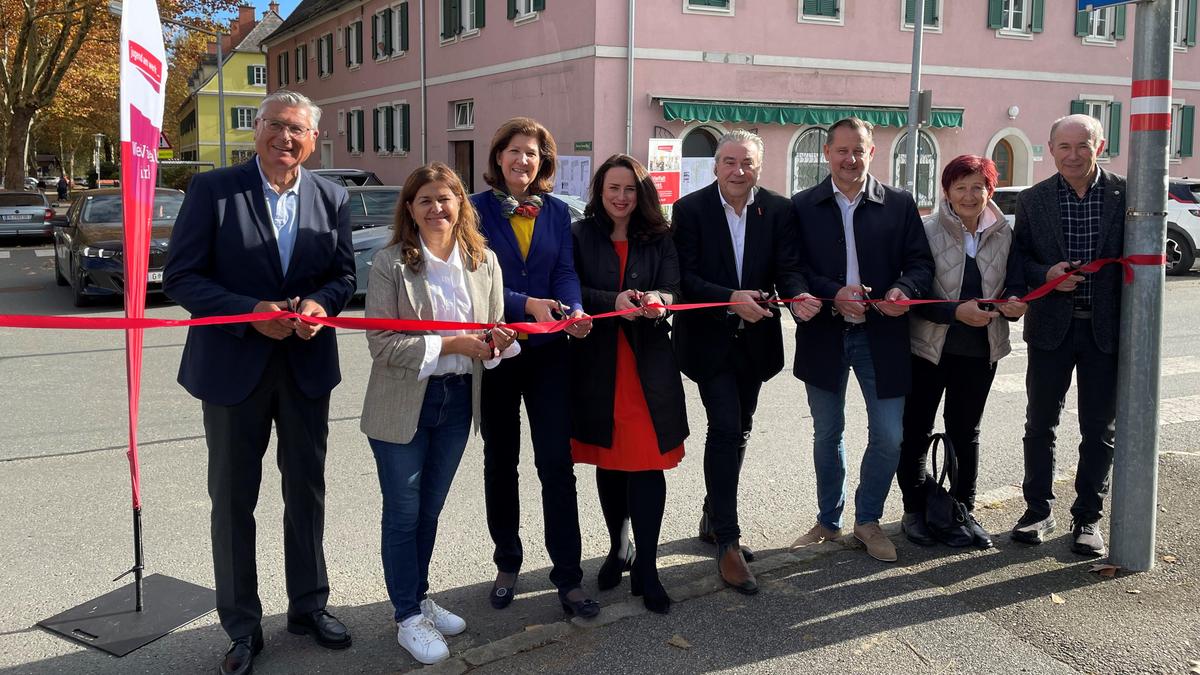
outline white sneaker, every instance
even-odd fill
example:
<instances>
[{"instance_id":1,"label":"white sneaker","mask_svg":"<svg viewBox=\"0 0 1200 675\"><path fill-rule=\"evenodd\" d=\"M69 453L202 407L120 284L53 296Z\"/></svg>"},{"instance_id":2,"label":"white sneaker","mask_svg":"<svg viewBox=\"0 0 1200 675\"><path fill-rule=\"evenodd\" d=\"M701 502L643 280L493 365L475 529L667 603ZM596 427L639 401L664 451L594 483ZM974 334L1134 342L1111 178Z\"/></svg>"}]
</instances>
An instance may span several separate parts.
<instances>
[{"instance_id":1,"label":"white sneaker","mask_svg":"<svg viewBox=\"0 0 1200 675\"><path fill-rule=\"evenodd\" d=\"M400 645L410 653L417 661L427 665L436 663L445 660L449 657L449 649L442 634L435 627L432 622L421 613L408 618L398 624L398 630L397 639Z\"/></svg>"},{"instance_id":2,"label":"white sneaker","mask_svg":"<svg viewBox=\"0 0 1200 675\"><path fill-rule=\"evenodd\" d=\"M428 598L420 602L421 611L424 617L428 619L443 636L453 636L458 635L465 631L467 626L465 620L435 603L432 599Z\"/></svg>"}]
</instances>

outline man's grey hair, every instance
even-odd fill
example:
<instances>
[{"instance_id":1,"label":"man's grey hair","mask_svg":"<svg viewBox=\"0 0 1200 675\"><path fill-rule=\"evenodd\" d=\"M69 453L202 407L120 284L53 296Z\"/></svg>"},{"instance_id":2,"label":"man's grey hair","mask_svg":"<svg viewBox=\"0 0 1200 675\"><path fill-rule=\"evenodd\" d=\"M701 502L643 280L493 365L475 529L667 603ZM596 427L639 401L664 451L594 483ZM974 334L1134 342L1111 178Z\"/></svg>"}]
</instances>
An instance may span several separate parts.
<instances>
[{"instance_id":1,"label":"man's grey hair","mask_svg":"<svg viewBox=\"0 0 1200 675\"><path fill-rule=\"evenodd\" d=\"M718 141L714 158L719 160L722 147L727 144L731 143L748 144L753 145L757 150L759 163L763 162L765 147L764 143L760 136L748 130L742 129L735 129L722 135Z\"/></svg>"},{"instance_id":2,"label":"man's grey hair","mask_svg":"<svg viewBox=\"0 0 1200 675\"><path fill-rule=\"evenodd\" d=\"M287 107L304 107L308 109L312 126L315 130L319 125L321 114L321 109L307 97L299 93L284 89L280 89L265 97L260 103L256 116L261 119L267 106L273 103L277 103Z\"/></svg>"},{"instance_id":3,"label":"man's grey hair","mask_svg":"<svg viewBox=\"0 0 1200 675\"><path fill-rule=\"evenodd\" d=\"M1103 126L1100 121L1090 115L1082 114L1072 114L1058 119L1051 125L1049 139L1051 145L1053 145L1055 134L1061 126L1078 124L1087 129L1091 143L1093 148L1098 146L1100 142L1105 140L1105 134Z\"/></svg>"}]
</instances>

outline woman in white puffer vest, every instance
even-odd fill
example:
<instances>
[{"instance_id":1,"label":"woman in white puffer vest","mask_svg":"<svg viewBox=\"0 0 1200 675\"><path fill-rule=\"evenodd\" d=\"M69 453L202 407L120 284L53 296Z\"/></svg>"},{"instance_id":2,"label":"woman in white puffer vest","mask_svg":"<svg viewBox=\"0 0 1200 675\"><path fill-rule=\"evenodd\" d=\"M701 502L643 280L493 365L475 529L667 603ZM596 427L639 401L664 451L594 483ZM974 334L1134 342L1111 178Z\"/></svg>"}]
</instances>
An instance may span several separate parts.
<instances>
[{"instance_id":1,"label":"woman in white puffer vest","mask_svg":"<svg viewBox=\"0 0 1200 675\"><path fill-rule=\"evenodd\" d=\"M946 434L958 457L958 477L949 492L972 513L968 521L976 547L991 548L992 540L973 515L978 469L980 424L998 360L1010 352L1009 323L1023 315L1027 306L1017 299L1026 293L1021 264L1011 229L999 207L991 200L999 176L991 159L963 154L945 166L941 179L943 197L936 211L922 219L936 267L931 298L962 301L915 306L910 319L913 385L905 403L903 438L897 476L904 503L903 529L908 539L923 546L937 542L925 521L927 458L933 425L943 394L946 398L944 417ZM995 305L976 300L1007 298Z\"/></svg>"}]
</instances>

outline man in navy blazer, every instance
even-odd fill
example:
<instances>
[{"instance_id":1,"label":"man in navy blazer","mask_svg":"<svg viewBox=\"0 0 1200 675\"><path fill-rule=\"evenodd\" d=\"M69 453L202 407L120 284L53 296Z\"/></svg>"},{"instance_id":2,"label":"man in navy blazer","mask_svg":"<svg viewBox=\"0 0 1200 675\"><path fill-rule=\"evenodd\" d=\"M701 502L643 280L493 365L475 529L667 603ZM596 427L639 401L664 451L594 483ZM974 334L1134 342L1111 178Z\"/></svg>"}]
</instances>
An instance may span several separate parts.
<instances>
[{"instance_id":1,"label":"man in navy blazer","mask_svg":"<svg viewBox=\"0 0 1200 675\"><path fill-rule=\"evenodd\" d=\"M855 535L875 559L896 561L896 550L878 524L899 460L904 402L911 385L910 346L907 307L890 301L923 298L932 286L934 265L921 219L911 194L882 184L868 172L874 149L872 125L857 118L846 118L831 125L824 151L832 174L819 184L792 197L799 223L802 268L813 295L833 300L830 309L797 326L794 374L805 382L814 428L814 463L817 476L818 522L792 546L801 547L840 536L846 495L846 464L843 440L845 395L850 369L854 371L867 404L869 435L855 496ZM869 297L886 301L872 305L862 302Z\"/></svg>"},{"instance_id":2,"label":"man in navy blazer","mask_svg":"<svg viewBox=\"0 0 1200 675\"><path fill-rule=\"evenodd\" d=\"M272 422L276 427L285 506L285 555L289 632L314 635L321 646L347 648L352 638L344 626L325 610L329 592L323 551L324 477L330 391L341 381L334 329L285 318L259 322L189 328L178 381L202 403L209 457L208 488L212 504L211 526L218 615L232 643L219 666L220 673L248 673L263 644L255 553L255 509ZM164 279L164 292L196 317L282 311L292 307L305 316L334 316L344 308L355 290L355 264L352 251L347 192L342 187L315 177L300 166L315 148L320 109L302 95L280 90L263 100L255 120L256 158L241 165L198 174L191 182L173 232Z\"/></svg>"}]
</instances>

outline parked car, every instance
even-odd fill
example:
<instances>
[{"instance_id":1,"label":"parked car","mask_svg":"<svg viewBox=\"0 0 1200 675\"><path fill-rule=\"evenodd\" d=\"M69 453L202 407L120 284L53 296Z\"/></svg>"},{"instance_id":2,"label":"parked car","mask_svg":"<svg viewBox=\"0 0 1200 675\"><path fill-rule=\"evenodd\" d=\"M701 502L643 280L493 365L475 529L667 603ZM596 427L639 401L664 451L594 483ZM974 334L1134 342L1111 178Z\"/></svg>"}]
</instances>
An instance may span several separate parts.
<instances>
[{"instance_id":1,"label":"parked car","mask_svg":"<svg viewBox=\"0 0 1200 675\"><path fill-rule=\"evenodd\" d=\"M1030 186L1007 186L1007 187L997 187L992 198L993 200L1005 215L1005 219L1010 227L1014 226L1017 197L1020 193Z\"/></svg>"},{"instance_id":2,"label":"parked car","mask_svg":"<svg viewBox=\"0 0 1200 675\"><path fill-rule=\"evenodd\" d=\"M123 208L121 191L117 189L99 189L80 194L69 207L65 224L54 228L54 262L56 283L61 286L71 286L75 306L85 306L94 298L123 294L125 286L123 258ZM155 195L148 265L147 290L152 293L160 293L170 233L183 202L183 192L159 187Z\"/></svg>"},{"instance_id":3,"label":"parked car","mask_svg":"<svg viewBox=\"0 0 1200 675\"><path fill-rule=\"evenodd\" d=\"M34 192L42 190L40 182L36 177L29 176L24 178L24 190Z\"/></svg>"},{"instance_id":4,"label":"parked car","mask_svg":"<svg viewBox=\"0 0 1200 675\"><path fill-rule=\"evenodd\" d=\"M1170 180L1168 185L1166 246L1165 253L1167 260L1166 275L1178 275L1188 273L1196 262L1197 246L1200 242L1200 180Z\"/></svg>"},{"instance_id":5,"label":"parked car","mask_svg":"<svg viewBox=\"0 0 1200 675\"><path fill-rule=\"evenodd\" d=\"M571 195L555 193L550 193L552 196L565 203L569 210L572 222L580 220L584 217L584 211L587 205L587 201L585 199Z\"/></svg>"},{"instance_id":6,"label":"parked car","mask_svg":"<svg viewBox=\"0 0 1200 675\"><path fill-rule=\"evenodd\" d=\"M0 191L0 236L31 236L44 237L52 234L52 220L55 216L55 212L42 192L12 191Z\"/></svg>"},{"instance_id":7,"label":"parked car","mask_svg":"<svg viewBox=\"0 0 1200 675\"><path fill-rule=\"evenodd\" d=\"M311 173L346 187L366 185L384 185L374 172L360 169L314 169Z\"/></svg>"},{"instance_id":8,"label":"parked car","mask_svg":"<svg viewBox=\"0 0 1200 675\"><path fill-rule=\"evenodd\" d=\"M379 250L387 246L392 237L394 229L390 226L359 229L352 232L352 239L356 268L357 285L354 296L359 297L364 296L367 291L372 262L375 255Z\"/></svg>"},{"instance_id":9,"label":"parked car","mask_svg":"<svg viewBox=\"0 0 1200 675\"><path fill-rule=\"evenodd\" d=\"M392 225L402 188L398 186L374 186L351 186L347 188L350 200L352 230Z\"/></svg>"}]
</instances>

